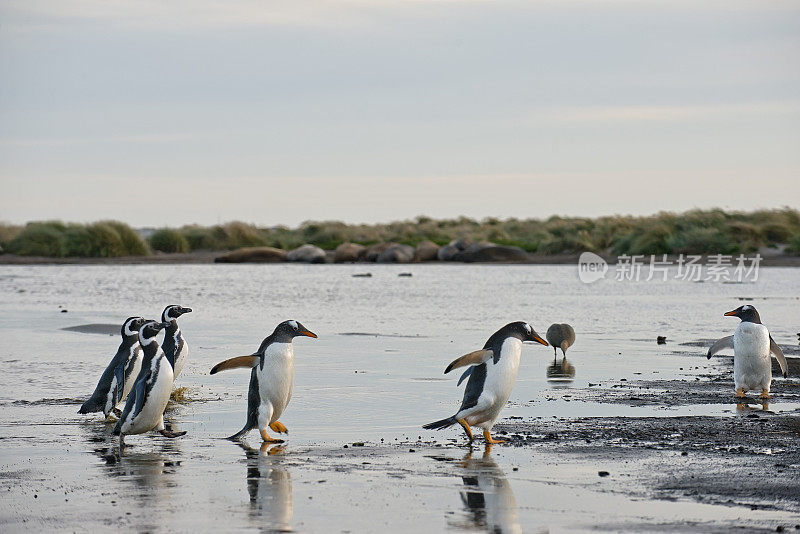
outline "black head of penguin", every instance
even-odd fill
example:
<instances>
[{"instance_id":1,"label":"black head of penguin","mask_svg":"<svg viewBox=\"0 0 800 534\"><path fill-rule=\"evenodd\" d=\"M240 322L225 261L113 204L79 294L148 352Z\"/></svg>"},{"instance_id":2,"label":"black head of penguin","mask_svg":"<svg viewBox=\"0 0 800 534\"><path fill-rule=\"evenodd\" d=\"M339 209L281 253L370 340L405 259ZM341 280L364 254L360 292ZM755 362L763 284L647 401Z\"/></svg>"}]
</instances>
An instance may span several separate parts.
<instances>
[{"instance_id":1,"label":"black head of penguin","mask_svg":"<svg viewBox=\"0 0 800 534\"><path fill-rule=\"evenodd\" d=\"M121 329L121 333L122 337L126 339L131 338L135 339L138 335L138 333L141 327L146 321L143 317L128 317L122 325Z\"/></svg>"},{"instance_id":2,"label":"black head of penguin","mask_svg":"<svg viewBox=\"0 0 800 534\"><path fill-rule=\"evenodd\" d=\"M183 314L192 312L192 308L183 307L179 305L167 305L163 311L161 318L162 322L167 323L178 318Z\"/></svg>"},{"instance_id":3,"label":"black head of penguin","mask_svg":"<svg viewBox=\"0 0 800 534\"><path fill-rule=\"evenodd\" d=\"M548 347L548 343L537 334L530 324L522 321L517 321L506 325L495 333L487 344L488 347L494 339L504 339L508 337L516 337L522 341L532 341Z\"/></svg>"},{"instance_id":4,"label":"black head of penguin","mask_svg":"<svg viewBox=\"0 0 800 534\"><path fill-rule=\"evenodd\" d=\"M755 308L751 305L743 305L736 309L725 313L724 316L734 316L740 318L744 322L751 322L757 324L761 324L760 316Z\"/></svg>"},{"instance_id":5,"label":"black head of penguin","mask_svg":"<svg viewBox=\"0 0 800 534\"><path fill-rule=\"evenodd\" d=\"M167 326L167 324L160 322L151 320L147 320L141 327L139 331L139 340L142 345L148 344L150 340L154 339L159 332Z\"/></svg>"},{"instance_id":6,"label":"black head of penguin","mask_svg":"<svg viewBox=\"0 0 800 534\"><path fill-rule=\"evenodd\" d=\"M273 342L284 343L290 342L294 337L301 336L306 336L314 338L318 336L312 332L299 322L294 320L287 320L278 325L271 336Z\"/></svg>"}]
</instances>

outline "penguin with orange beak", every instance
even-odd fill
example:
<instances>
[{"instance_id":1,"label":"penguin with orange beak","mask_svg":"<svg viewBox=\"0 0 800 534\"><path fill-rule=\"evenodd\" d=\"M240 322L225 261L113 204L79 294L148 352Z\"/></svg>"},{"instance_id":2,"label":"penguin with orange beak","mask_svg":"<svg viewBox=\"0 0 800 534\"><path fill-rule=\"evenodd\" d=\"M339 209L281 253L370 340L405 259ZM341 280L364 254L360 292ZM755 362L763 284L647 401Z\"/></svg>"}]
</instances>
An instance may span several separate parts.
<instances>
[{"instance_id":1,"label":"penguin with orange beak","mask_svg":"<svg viewBox=\"0 0 800 534\"><path fill-rule=\"evenodd\" d=\"M737 397L744 397L744 393L749 390L761 390L761 398L769 398L772 378L772 370L770 358L770 354L774 354L779 364L784 377L788 377L788 366L783 352L771 336L766 326L762 324L760 317L754 306L750 305L743 305L736 309L728 312L723 315L740 318L741 322L732 336L727 336L714 343L707 353L708 360L714 354L726 348L734 348L734 381Z\"/></svg>"},{"instance_id":2,"label":"penguin with orange beak","mask_svg":"<svg viewBox=\"0 0 800 534\"><path fill-rule=\"evenodd\" d=\"M282 439L273 438L267 433L268 428L278 433L288 433L287 427L278 420L291 400L294 378L294 356L292 340L298 336L318 337L296 320L288 320L279 324L270 336L264 339L257 351L250 355L231 358L216 365L209 371L212 375L225 370L236 368L251 368L251 376L249 385L247 421L241 430L228 438L234 440L241 437L252 429L257 427L265 443L283 443Z\"/></svg>"},{"instance_id":3,"label":"penguin with orange beak","mask_svg":"<svg viewBox=\"0 0 800 534\"><path fill-rule=\"evenodd\" d=\"M523 341L532 341L548 347L548 343L539 336L527 322L513 322L506 325L492 335L481 350L474 351L459 358L450 363L445 370L445 374L456 368L469 366L459 381L469 377L461 406L456 414L450 417L424 425L425 429L440 429L449 427L457 423L461 425L471 443L473 439L471 426L477 426L483 429L483 434L487 444L504 443L493 439L490 432L511 394L518 372Z\"/></svg>"}]
</instances>

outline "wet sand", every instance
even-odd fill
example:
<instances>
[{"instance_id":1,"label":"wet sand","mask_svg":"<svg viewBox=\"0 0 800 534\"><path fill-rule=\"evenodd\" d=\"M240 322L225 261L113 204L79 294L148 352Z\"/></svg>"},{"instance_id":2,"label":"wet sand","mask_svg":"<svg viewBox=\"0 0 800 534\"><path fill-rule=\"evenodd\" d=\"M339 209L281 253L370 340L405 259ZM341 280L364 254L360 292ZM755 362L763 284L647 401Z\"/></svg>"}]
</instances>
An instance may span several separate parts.
<instances>
[{"instance_id":1,"label":"wet sand","mask_svg":"<svg viewBox=\"0 0 800 534\"><path fill-rule=\"evenodd\" d=\"M695 285L590 287L579 285L568 267L381 267L369 281L351 278L361 265L334 268L302 267L38 267L13 268L0 277L2 334L0 346L0 531L127 529L141 531L204 530L334 532L414 531L530 532L595 531L663 532L792 531L800 522L800 354L793 340L797 316L795 270L767 271L761 287ZM76 414L119 341L108 336L121 312L157 315L160 303L189 303L196 310L180 324L191 348L189 361L178 382L188 400L170 405L167 416L186 436L172 441L154 433L129 437L123 455L102 416ZM426 432L420 425L453 412L463 391L442 370L448 361L486 339L485 327L506 317L533 317L537 329L566 313L582 326L567 365L547 347L524 345L519 379L494 435L509 441L486 450L479 439L470 449L460 428ZM240 444L222 439L242 427L246 402L247 373L207 375L219 359L252 351L275 320L292 314L320 334L320 339L296 341L296 392L282 421L291 429L285 447L263 447L254 431ZM750 294L758 294L757 306L775 323L774 333L790 360L790 379L775 377L767 410L753 394L740 410L733 395L731 355L704 356L709 340L735 326L720 314ZM519 286L536 293L535 301L525 294L509 305ZM656 345L655 334L667 335L667 345ZM413 278L397 278L400 271L413 270ZM433 294L440 296L435 306L424 307Z\"/></svg>"},{"instance_id":2,"label":"wet sand","mask_svg":"<svg viewBox=\"0 0 800 534\"><path fill-rule=\"evenodd\" d=\"M38 528L62 530L91 530L111 527L169 531L222 529L362 532L380 530L433 532L447 529L495 532L610 531L706 532L735 530L767 532L800 524L800 379L775 380L775 411L753 396L736 406L729 372L714 378L619 382L590 388L559 387L547 391L549 402L606 403L623 407L640 407L643 399L674 408L699 402L722 407L722 415L638 417L506 417L495 429L495 437L508 441L487 449L479 439L470 447L460 430L439 431L430 438L380 436L366 429L352 433L365 441L305 441L295 445L291 433L285 445L262 446L255 431L242 443L230 442L202 429L203 412L211 418L219 399L201 391L190 391L188 403L171 403L167 413L177 428L195 427L192 435L173 441L156 435L134 436L121 455L108 425L96 417L81 419L65 415L75 410L82 399L64 398L12 403L45 424L15 423L17 430L3 437L4 452L0 473L0 525L5 533ZM791 358L792 369L797 372L800 360Z\"/></svg>"}]
</instances>

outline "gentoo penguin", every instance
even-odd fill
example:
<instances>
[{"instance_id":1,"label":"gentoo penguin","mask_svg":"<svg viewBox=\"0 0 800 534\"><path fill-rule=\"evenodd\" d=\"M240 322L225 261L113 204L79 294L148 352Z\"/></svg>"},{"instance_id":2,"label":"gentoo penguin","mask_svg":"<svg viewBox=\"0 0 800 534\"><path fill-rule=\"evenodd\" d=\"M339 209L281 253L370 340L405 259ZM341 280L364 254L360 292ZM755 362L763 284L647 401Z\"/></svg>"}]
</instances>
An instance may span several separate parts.
<instances>
[{"instance_id":1,"label":"gentoo penguin","mask_svg":"<svg viewBox=\"0 0 800 534\"><path fill-rule=\"evenodd\" d=\"M192 308L186 308L179 305L169 305L163 310L161 319L162 323L167 324L162 349L165 355L172 366L175 380L179 376L187 360L189 349L178 325L177 318L186 313L192 312Z\"/></svg>"},{"instance_id":2,"label":"gentoo penguin","mask_svg":"<svg viewBox=\"0 0 800 534\"><path fill-rule=\"evenodd\" d=\"M264 339L257 351L250 355L231 358L216 365L211 369L210 374L234 368L252 368L249 386L247 421L241 430L227 439L238 439L252 429L258 427L263 441L270 443L280 443L284 440L271 438L267 432L267 427L278 433L288 432L287 427L277 420L282 414L291 399L294 376L294 357L292 339L298 336L318 337L296 320L288 320L279 324L270 336Z\"/></svg>"},{"instance_id":3,"label":"gentoo penguin","mask_svg":"<svg viewBox=\"0 0 800 534\"><path fill-rule=\"evenodd\" d=\"M788 370L787 363L782 351L772 338L767 328L762 324L757 310L752 305L743 305L736 309L725 313L724 316L734 316L742 319L733 336L727 336L714 343L707 353L707 359L719 351L728 348L734 348L734 380L737 397L744 397L744 391L761 389L761 398L768 398L772 379L770 353L774 354L779 364L784 377L788 377Z\"/></svg>"},{"instance_id":4,"label":"gentoo penguin","mask_svg":"<svg viewBox=\"0 0 800 534\"><path fill-rule=\"evenodd\" d=\"M125 408L112 433L120 435L120 446L124 447L124 436L128 434L140 434L156 429L165 437L174 438L185 434L187 432L173 432L165 429L163 414L169 400L173 384L173 372L171 364L166 358L156 339L157 333L168 325L154 321L148 321L139 329L139 341L144 353L140 370L132 389L126 400Z\"/></svg>"},{"instance_id":5,"label":"gentoo penguin","mask_svg":"<svg viewBox=\"0 0 800 534\"><path fill-rule=\"evenodd\" d=\"M102 411L107 418L113 410L118 417L120 414L116 407L129 393L140 370L141 364L141 347L139 343L138 332L146 320L141 317L129 317L123 324L121 328L122 341L115 355L102 374L92 396L82 405L77 413L82 414Z\"/></svg>"},{"instance_id":6,"label":"gentoo penguin","mask_svg":"<svg viewBox=\"0 0 800 534\"><path fill-rule=\"evenodd\" d=\"M569 324L563 323L559 324L558 323L550 325L546 333L546 338L548 342L554 349L554 355L557 355L557 349L560 347L565 358L566 354L566 350L575 342L575 333L573 328Z\"/></svg>"},{"instance_id":7,"label":"gentoo penguin","mask_svg":"<svg viewBox=\"0 0 800 534\"><path fill-rule=\"evenodd\" d=\"M512 322L503 327L492 335L481 350L475 351L458 358L448 365L444 373L463 366L471 366L464 374L458 382L469 376L462 403L457 413L450 417L424 425L425 429L441 429L459 423L466 433L471 444L473 437L470 426L478 426L483 428L483 435L488 444L504 442L492 439L490 432L512 391L518 372L523 341L534 341L543 345L549 345L533 329L530 325L524 322Z\"/></svg>"}]
</instances>

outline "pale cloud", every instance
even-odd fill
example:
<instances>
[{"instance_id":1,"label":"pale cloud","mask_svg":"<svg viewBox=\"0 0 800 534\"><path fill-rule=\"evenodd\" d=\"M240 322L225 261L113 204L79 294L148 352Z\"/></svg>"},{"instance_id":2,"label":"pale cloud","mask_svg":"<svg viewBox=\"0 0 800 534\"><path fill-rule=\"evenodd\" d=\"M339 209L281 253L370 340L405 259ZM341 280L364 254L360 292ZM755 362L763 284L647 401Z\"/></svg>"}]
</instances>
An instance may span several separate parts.
<instances>
[{"instance_id":1,"label":"pale cloud","mask_svg":"<svg viewBox=\"0 0 800 534\"><path fill-rule=\"evenodd\" d=\"M12 12L66 21L100 21L119 26L171 29L190 27L285 26L345 26L365 23L368 19L369 12L379 7L399 3L385 0L372 2L349 0L340 1L310 0L301 1L283 0L276 1L246 0L229 1L206 0L74 0L70 1L50 0L13 0L5 2L5 9Z\"/></svg>"},{"instance_id":2,"label":"pale cloud","mask_svg":"<svg viewBox=\"0 0 800 534\"><path fill-rule=\"evenodd\" d=\"M743 119L759 117L794 115L800 113L800 102L794 101L766 102L743 104L677 105L643 106L639 105L558 107L532 112L530 116L532 120L565 122L569 123L592 122L691 122L730 118Z\"/></svg>"},{"instance_id":3,"label":"pale cloud","mask_svg":"<svg viewBox=\"0 0 800 534\"><path fill-rule=\"evenodd\" d=\"M698 6L705 10L732 11L762 11L766 10L797 11L799 5L791 0L716 0L704 2L701 7L693 0L674 0L667 2L659 0L519 0L500 2L491 0L232 0L5 0L0 8L8 13L38 18L38 20L18 20L6 21L6 25L27 27L51 24L62 24L66 21L79 21L102 22L109 25L163 29L268 26L298 26L345 27L365 25L379 18L405 12L422 15L478 5L522 10L541 9L556 11L571 10L595 10L609 8L632 10L652 9L668 11L679 11Z\"/></svg>"}]
</instances>

